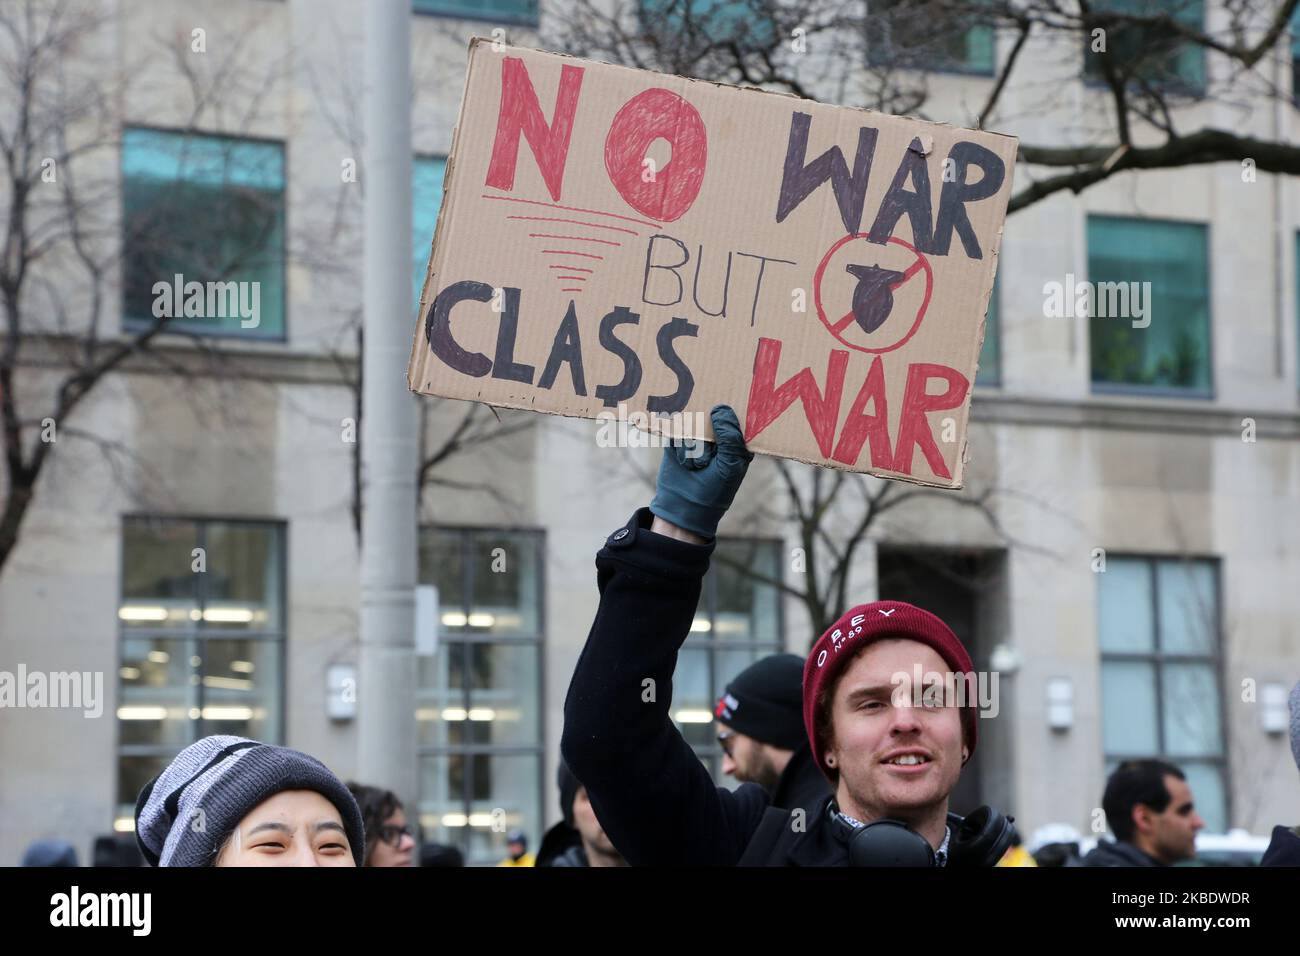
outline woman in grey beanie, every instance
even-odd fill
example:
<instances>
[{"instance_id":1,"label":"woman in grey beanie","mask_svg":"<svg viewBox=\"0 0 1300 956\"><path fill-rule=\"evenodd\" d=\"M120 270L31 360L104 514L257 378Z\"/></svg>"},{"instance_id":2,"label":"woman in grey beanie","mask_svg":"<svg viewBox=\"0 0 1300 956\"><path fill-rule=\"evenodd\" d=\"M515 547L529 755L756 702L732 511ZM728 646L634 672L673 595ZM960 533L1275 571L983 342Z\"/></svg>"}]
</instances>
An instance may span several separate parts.
<instances>
[{"instance_id":1,"label":"woman in grey beanie","mask_svg":"<svg viewBox=\"0 0 1300 956\"><path fill-rule=\"evenodd\" d=\"M136 803L136 838L147 861L155 866L361 866L364 858L365 842L362 819L355 800L343 783L317 759L297 751L233 736L208 736L185 748L158 776L143 788Z\"/></svg>"}]
</instances>

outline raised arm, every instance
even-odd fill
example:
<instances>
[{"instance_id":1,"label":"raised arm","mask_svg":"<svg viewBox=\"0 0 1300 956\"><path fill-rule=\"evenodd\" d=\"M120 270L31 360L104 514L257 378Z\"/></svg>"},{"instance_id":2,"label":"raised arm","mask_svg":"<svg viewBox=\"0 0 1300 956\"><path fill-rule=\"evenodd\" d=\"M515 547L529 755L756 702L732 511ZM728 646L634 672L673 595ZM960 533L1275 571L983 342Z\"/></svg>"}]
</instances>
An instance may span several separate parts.
<instances>
[{"instance_id":1,"label":"raised arm","mask_svg":"<svg viewBox=\"0 0 1300 956\"><path fill-rule=\"evenodd\" d=\"M746 449L733 410L719 405L711 414L717 442L667 448L651 507L640 509L626 526L612 534L596 557L601 602L566 697L562 752L567 763L585 787L601 825L630 864L734 864L739 859L769 800L760 787L747 785L734 792L718 788L670 719L671 683L679 649L690 632L719 521L735 495L752 455Z\"/></svg>"}]
</instances>

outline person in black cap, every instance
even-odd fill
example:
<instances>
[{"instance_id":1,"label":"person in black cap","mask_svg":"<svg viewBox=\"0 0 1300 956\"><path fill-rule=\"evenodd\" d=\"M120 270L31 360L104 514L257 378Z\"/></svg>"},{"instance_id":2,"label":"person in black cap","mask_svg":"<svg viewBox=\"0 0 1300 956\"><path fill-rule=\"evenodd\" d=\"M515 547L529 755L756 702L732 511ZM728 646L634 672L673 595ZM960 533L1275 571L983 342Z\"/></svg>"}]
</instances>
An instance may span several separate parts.
<instances>
[{"instance_id":1,"label":"person in black cap","mask_svg":"<svg viewBox=\"0 0 1300 956\"><path fill-rule=\"evenodd\" d=\"M718 740L724 751L723 772L743 783L757 783L769 793L774 807L786 810L801 808L810 813L830 792L829 783L812 758L803 718L802 689L804 659L789 653L766 656L749 666L728 683L714 710L720 729Z\"/></svg>"},{"instance_id":2,"label":"person in black cap","mask_svg":"<svg viewBox=\"0 0 1300 956\"><path fill-rule=\"evenodd\" d=\"M563 820L547 831L538 850L536 867L623 867L628 865L603 830L589 801L586 790L572 773L565 762L560 760L557 775Z\"/></svg>"}]
</instances>

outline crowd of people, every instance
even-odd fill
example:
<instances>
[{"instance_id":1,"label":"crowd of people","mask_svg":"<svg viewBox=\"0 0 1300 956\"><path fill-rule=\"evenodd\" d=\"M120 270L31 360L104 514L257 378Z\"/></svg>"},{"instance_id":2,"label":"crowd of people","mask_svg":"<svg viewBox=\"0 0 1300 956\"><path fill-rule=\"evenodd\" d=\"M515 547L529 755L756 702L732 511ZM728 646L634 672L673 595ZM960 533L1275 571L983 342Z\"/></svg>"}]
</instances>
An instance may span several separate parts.
<instances>
[{"instance_id":1,"label":"crowd of people","mask_svg":"<svg viewBox=\"0 0 1300 956\"><path fill-rule=\"evenodd\" d=\"M653 500L610 536L596 557L600 605L566 697L558 782L562 820L546 833L535 856L523 831L510 831L503 866L567 867L645 865L842 866L1170 866L1192 858L1202 821L1185 774L1172 763L1155 758L1124 762L1108 777L1101 803L1113 840L1102 840L1084 856L1080 833L1062 824L1039 829L1026 845L1012 817L985 805L963 816L952 812L950 797L978 743L977 702L900 695L897 675L920 673L974 674L971 656L950 628L934 614L901 601L875 601L852 607L816 641L806 658L781 653L758 660L731 680L715 708L724 771L740 785L720 788L671 720L669 693L678 653L691 628L720 520L733 500L751 460L733 410L719 405L711 413L715 442L666 447ZM138 796L134 831L142 855L153 866L410 866L416 862L417 838L398 798L387 789L344 783L315 758L294 750L234 737L207 737L185 748ZM1300 866L1300 827L1276 826L1262 864ZM29 850L32 865L66 865L68 849L44 842ZM419 851L420 865L463 864L456 848L425 845ZM1292 691L1291 747L1300 768L1300 689Z\"/></svg>"}]
</instances>

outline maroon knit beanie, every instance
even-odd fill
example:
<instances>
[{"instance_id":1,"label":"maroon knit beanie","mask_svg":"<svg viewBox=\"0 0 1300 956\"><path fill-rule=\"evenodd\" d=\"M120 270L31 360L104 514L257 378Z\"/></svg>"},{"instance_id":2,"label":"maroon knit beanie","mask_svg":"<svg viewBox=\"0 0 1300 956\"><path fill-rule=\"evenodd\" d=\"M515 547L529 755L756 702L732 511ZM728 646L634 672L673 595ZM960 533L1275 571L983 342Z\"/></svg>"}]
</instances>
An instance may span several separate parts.
<instances>
[{"instance_id":1,"label":"maroon knit beanie","mask_svg":"<svg viewBox=\"0 0 1300 956\"><path fill-rule=\"evenodd\" d=\"M821 693L832 685L857 651L866 644L883 639L903 639L916 641L934 649L955 674L972 673L973 664L967 651L949 627L934 614L900 601L880 601L856 606L848 611L818 639L806 659L803 675L803 706L805 726L816 763L823 772L830 775L824 760L826 741L818 738L816 724L817 702ZM960 714L968 756L975 751L978 701L968 699Z\"/></svg>"}]
</instances>

